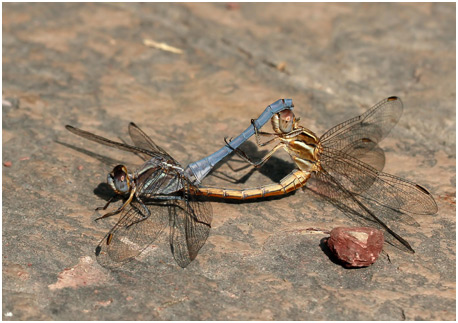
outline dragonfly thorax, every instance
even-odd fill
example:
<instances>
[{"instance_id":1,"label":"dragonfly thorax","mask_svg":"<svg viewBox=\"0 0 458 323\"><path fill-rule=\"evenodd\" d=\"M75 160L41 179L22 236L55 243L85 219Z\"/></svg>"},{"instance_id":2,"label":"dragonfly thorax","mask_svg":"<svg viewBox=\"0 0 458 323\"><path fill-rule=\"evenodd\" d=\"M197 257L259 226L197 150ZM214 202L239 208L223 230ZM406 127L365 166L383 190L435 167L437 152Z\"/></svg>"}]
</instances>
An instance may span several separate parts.
<instances>
[{"instance_id":1,"label":"dragonfly thorax","mask_svg":"<svg viewBox=\"0 0 458 323\"><path fill-rule=\"evenodd\" d=\"M112 172L108 174L107 178L107 182L114 191L118 194L122 195L127 193L130 192L131 188L130 178L128 174L127 169L124 165L119 165L114 168Z\"/></svg>"},{"instance_id":2,"label":"dragonfly thorax","mask_svg":"<svg viewBox=\"0 0 458 323\"><path fill-rule=\"evenodd\" d=\"M285 146L284 147L299 169L306 172L312 172L321 170L320 159L320 155L322 151L321 142L314 132L304 127L297 125L297 128L290 133L282 135L282 141Z\"/></svg>"}]
</instances>

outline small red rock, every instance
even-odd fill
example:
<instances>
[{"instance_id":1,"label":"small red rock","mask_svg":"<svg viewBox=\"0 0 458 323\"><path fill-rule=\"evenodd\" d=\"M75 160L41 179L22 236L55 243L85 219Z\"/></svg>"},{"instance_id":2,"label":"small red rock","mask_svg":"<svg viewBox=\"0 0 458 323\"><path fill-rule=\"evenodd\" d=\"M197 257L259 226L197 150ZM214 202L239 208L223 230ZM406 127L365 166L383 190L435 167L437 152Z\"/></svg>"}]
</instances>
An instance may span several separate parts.
<instances>
[{"instance_id":1,"label":"small red rock","mask_svg":"<svg viewBox=\"0 0 458 323\"><path fill-rule=\"evenodd\" d=\"M6 167L11 167L12 166L12 162L10 161L7 161L3 162L3 165Z\"/></svg>"},{"instance_id":2,"label":"small red rock","mask_svg":"<svg viewBox=\"0 0 458 323\"><path fill-rule=\"evenodd\" d=\"M383 232L374 228L368 227L339 227L333 229L327 242L328 246L338 259L342 261L346 267L364 267L373 264L377 259L383 247L384 239Z\"/></svg>"},{"instance_id":3,"label":"small red rock","mask_svg":"<svg viewBox=\"0 0 458 323\"><path fill-rule=\"evenodd\" d=\"M231 2L226 4L226 9L231 10L236 10L240 9L240 5L238 3L234 2Z\"/></svg>"},{"instance_id":4,"label":"small red rock","mask_svg":"<svg viewBox=\"0 0 458 323\"><path fill-rule=\"evenodd\" d=\"M80 171L83 170L84 167L81 165L80 165L76 168Z\"/></svg>"}]
</instances>

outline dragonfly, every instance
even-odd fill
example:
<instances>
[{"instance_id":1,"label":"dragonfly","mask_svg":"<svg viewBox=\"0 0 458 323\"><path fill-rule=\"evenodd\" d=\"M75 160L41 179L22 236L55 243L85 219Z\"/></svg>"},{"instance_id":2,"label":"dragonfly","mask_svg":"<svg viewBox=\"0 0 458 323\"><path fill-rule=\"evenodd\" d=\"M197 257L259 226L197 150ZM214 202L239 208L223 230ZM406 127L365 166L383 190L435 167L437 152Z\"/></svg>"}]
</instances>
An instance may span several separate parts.
<instances>
[{"instance_id":1,"label":"dragonfly","mask_svg":"<svg viewBox=\"0 0 458 323\"><path fill-rule=\"evenodd\" d=\"M208 187L198 187L198 194L214 197L242 200L284 195L304 187L312 177L312 190L330 201L357 221L384 230L387 234L384 240L402 250L413 253L414 250L409 243L386 224L387 221L408 221L411 214L434 215L438 209L433 196L423 187L413 182L382 172L385 164L384 151L377 145L391 130L401 117L404 105L399 97L393 96L381 101L363 114L336 125L319 137L312 131L300 125L292 110L284 110L272 116L271 120L273 133L261 132L255 126L256 142L261 147L271 143L277 144L260 160L254 163L245 152L236 147L232 147L242 158L255 167L260 167L279 149L285 149L295 164L295 169L278 183L268 184L257 188L231 189ZM261 137L271 137L263 143ZM227 146L231 147L231 142L227 142Z\"/></svg>"},{"instance_id":2,"label":"dragonfly","mask_svg":"<svg viewBox=\"0 0 458 323\"><path fill-rule=\"evenodd\" d=\"M206 241L210 231L213 213L210 203L199 199L197 186L215 165L231 153L233 148L242 144L256 132L256 127L261 127L278 112L293 109L292 99L281 99L269 105L259 117L243 132L235 138L231 147L225 146L214 153L196 162L192 163L185 169L169 154L159 146L134 123L129 124L128 131L133 145L113 141L89 132L67 125L66 129L74 134L95 142L139 155L145 162L131 174L125 165L118 165L107 175L107 183L116 194L103 206L95 210L106 210L112 201L120 195L123 199L122 205L115 210L100 216L96 220L120 214L119 220L97 245L95 253L100 264L109 267L117 267L133 259L154 242L168 224L170 228L169 240L174 258L178 265L184 268L195 259L199 251Z\"/></svg>"}]
</instances>

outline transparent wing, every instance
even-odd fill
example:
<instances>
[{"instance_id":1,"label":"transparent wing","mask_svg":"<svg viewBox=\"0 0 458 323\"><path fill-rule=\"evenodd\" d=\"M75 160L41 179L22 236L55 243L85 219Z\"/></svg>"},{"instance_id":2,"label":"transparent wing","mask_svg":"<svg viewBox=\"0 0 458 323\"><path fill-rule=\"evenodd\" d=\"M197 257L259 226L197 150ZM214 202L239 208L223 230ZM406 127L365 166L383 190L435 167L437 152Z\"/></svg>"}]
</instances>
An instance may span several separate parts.
<instances>
[{"instance_id":1,"label":"transparent wing","mask_svg":"<svg viewBox=\"0 0 458 323\"><path fill-rule=\"evenodd\" d=\"M389 174L383 173L353 157L336 150L324 149L321 156L321 163L323 170L317 173L315 179L309 182L309 188L329 200L342 210L354 220L365 225L374 226L388 233L385 238L389 243L403 250L413 252L411 246L388 226L390 222L394 224L404 221L414 225L417 223L407 214L436 214L437 206L432 196L427 190L416 184Z\"/></svg>"},{"instance_id":2,"label":"transparent wing","mask_svg":"<svg viewBox=\"0 0 458 323\"><path fill-rule=\"evenodd\" d=\"M169 216L167 207L168 201L156 201L145 204L136 201L132 201L122 212L120 219L117 223L100 242L96 249L97 259L101 265L112 268L117 267L131 260L142 252L146 248L152 244L167 225ZM145 209L146 207L149 211L149 216Z\"/></svg>"},{"instance_id":3,"label":"transparent wing","mask_svg":"<svg viewBox=\"0 0 458 323\"><path fill-rule=\"evenodd\" d=\"M113 227L99 244L96 249L97 258L100 264L106 267L115 268L131 260L138 255L156 240L159 235L168 224L170 228L170 244L174 258L179 265L184 268L195 258L207 239L210 231L212 218L212 209L210 203L197 200L195 196L188 194L181 195L177 194L162 200L157 199L144 201L144 203L134 201L125 208L118 223Z\"/></svg>"},{"instance_id":4,"label":"transparent wing","mask_svg":"<svg viewBox=\"0 0 458 323\"><path fill-rule=\"evenodd\" d=\"M170 243L173 255L177 263L184 269L191 261L195 259L199 251L206 241L210 232L212 217L212 209L210 203L197 200L195 196L191 194L188 189L185 189L183 200L175 200L173 205L169 206L170 218Z\"/></svg>"},{"instance_id":5,"label":"transparent wing","mask_svg":"<svg viewBox=\"0 0 458 323\"><path fill-rule=\"evenodd\" d=\"M135 123L131 122L128 128L130 136L135 146L139 147L145 150L153 153L153 155L149 154L148 155L153 157L157 154L160 154L167 157L167 158L176 162L174 158L169 155L166 151L156 144L155 144L153 140L142 131ZM149 158L145 158L146 161Z\"/></svg>"},{"instance_id":6,"label":"transparent wing","mask_svg":"<svg viewBox=\"0 0 458 323\"><path fill-rule=\"evenodd\" d=\"M144 164L143 167L137 170L137 180L136 178L137 193L142 199L144 198L149 199L158 197L158 195L164 196L165 195L171 195L175 194L182 189L182 184L180 170L160 163L162 161L158 159L151 159Z\"/></svg>"},{"instance_id":7,"label":"transparent wing","mask_svg":"<svg viewBox=\"0 0 458 323\"><path fill-rule=\"evenodd\" d=\"M408 213L419 214L435 214L437 211L437 206L433 197L427 190L417 184L389 174L377 171L376 169L348 155L334 150L324 149L321 158L321 162L323 169L333 177L349 191L355 194L360 195L369 200L373 200L383 206Z\"/></svg>"},{"instance_id":8,"label":"transparent wing","mask_svg":"<svg viewBox=\"0 0 458 323\"><path fill-rule=\"evenodd\" d=\"M116 142L94 134L68 125L66 125L66 129L75 134L82 137L95 142L108 146L122 150L142 155L142 156L147 155L153 157L161 157L163 154L159 152L155 152L150 150L146 148L137 147L122 143Z\"/></svg>"},{"instance_id":9,"label":"transparent wing","mask_svg":"<svg viewBox=\"0 0 458 323\"><path fill-rule=\"evenodd\" d=\"M383 170L385 163L385 156L384 152L378 145L371 141L363 140L357 140L343 148L340 152L349 156L353 157L366 164L371 166L378 171ZM331 151L327 147L323 147L326 156L326 151Z\"/></svg>"},{"instance_id":10,"label":"transparent wing","mask_svg":"<svg viewBox=\"0 0 458 323\"><path fill-rule=\"evenodd\" d=\"M371 142L375 145L381 141L391 130L401 117L403 109L403 105L401 99L397 97L390 97L381 101L363 114L354 118L348 120L328 130L325 134L321 136L320 140L323 146L338 150L341 150L356 142L364 141Z\"/></svg>"},{"instance_id":11,"label":"transparent wing","mask_svg":"<svg viewBox=\"0 0 458 323\"><path fill-rule=\"evenodd\" d=\"M347 190L332 176L328 173L324 172L319 172L313 180L309 182L309 188L314 192L328 200L342 211L354 221L364 226L375 227L386 232L385 236L385 240L392 245L404 251L415 252L408 242L390 228L382 219L384 217L395 217L400 213L390 208L382 207L373 202L365 203L361 203L361 197L351 193Z\"/></svg>"}]
</instances>

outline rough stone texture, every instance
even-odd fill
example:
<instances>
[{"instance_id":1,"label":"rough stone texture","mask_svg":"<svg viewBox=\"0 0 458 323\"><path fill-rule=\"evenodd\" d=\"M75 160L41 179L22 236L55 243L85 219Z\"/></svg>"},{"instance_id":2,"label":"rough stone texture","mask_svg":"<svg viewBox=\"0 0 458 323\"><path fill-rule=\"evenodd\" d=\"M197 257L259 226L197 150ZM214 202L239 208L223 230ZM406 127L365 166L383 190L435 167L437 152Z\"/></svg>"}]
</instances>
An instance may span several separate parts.
<instances>
[{"instance_id":1,"label":"rough stone texture","mask_svg":"<svg viewBox=\"0 0 458 323\"><path fill-rule=\"evenodd\" d=\"M371 265L378 259L379 255L383 248L384 240L383 232L374 228L368 227L338 227L331 230L330 236L327 240L327 245L336 257L347 267L363 267Z\"/></svg>"},{"instance_id":2,"label":"rough stone texture","mask_svg":"<svg viewBox=\"0 0 458 323\"><path fill-rule=\"evenodd\" d=\"M455 320L455 293L455 196L456 192L455 71L455 4L330 4L133 4L86 4L4 3L3 8L3 305L3 319L28 320L110 319L275 320ZM396 94L402 98L406 109L398 125L382 143L387 159L385 171L419 183L434 194L440 211L434 216L420 215L396 228L416 249L414 256L385 245L386 254L368 269L348 270L332 262L320 247L324 236L303 229L311 227L327 229L355 224L332 205L306 190L281 198L245 203L213 202L214 219L211 235L195 261L184 270L175 264L165 236L137 260L117 271L108 271L95 261L94 247L116 219L96 223L94 208L104 204L109 195L102 184L107 174L116 163L140 164L137 157L85 141L64 130L67 123L112 138L127 138L127 123L133 120L184 165L208 155L223 144L223 136L236 136L269 104L280 98L292 98L303 124L319 134L339 122L359 114L383 98ZM279 153L243 184L235 185L220 176L222 172L238 178L249 173L249 168L237 173L229 169L243 166L235 156L206 179L205 184L234 187L248 187L277 181L293 167L284 153ZM145 38L183 50L181 54L154 48Z\"/></svg>"}]
</instances>

